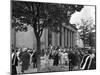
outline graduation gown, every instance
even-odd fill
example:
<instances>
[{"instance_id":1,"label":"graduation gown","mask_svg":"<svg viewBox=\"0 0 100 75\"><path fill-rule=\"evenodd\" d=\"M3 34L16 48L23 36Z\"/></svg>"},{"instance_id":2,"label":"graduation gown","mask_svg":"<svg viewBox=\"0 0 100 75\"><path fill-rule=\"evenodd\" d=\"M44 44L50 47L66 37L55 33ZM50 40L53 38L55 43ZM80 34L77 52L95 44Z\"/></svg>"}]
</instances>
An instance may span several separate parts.
<instances>
[{"instance_id":1,"label":"graduation gown","mask_svg":"<svg viewBox=\"0 0 100 75\"><path fill-rule=\"evenodd\" d=\"M84 70L95 69L96 68L95 59L96 58L92 58L91 55L87 55L83 57L81 64L81 69Z\"/></svg>"}]
</instances>

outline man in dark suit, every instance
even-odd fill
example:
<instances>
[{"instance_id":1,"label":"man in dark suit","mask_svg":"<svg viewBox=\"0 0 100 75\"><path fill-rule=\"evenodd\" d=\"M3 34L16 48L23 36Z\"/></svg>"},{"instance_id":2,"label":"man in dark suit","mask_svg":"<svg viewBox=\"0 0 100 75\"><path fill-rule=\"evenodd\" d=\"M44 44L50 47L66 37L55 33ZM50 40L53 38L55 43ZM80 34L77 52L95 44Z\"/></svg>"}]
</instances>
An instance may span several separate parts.
<instances>
[{"instance_id":1,"label":"man in dark suit","mask_svg":"<svg viewBox=\"0 0 100 75\"><path fill-rule=\"evenodd\" d=\"M76 65L75 58L76 57L74 53L75 52L69 52L68 59L69 57L69 71L72 71L74 67L75 63Z\"/></svg>"},{"instance_id":2,"label":"man in dark suit","mask_svg":"<svg viewBox=\"0 0 100 75\"><path fill-rule=\"evenodd\" d=\"M12 51L12 73L10 74L15 75L17 75L17 71L16 66L18 66L18 60L16 52L13 50Z\"/></svg>"},{"instance_id":3,"label":"man in dark suit","mask_svg":"<svg viewBox=\"0 0 100 75\"><path fill-rule=\"evenodd\" d=\"M27 51L27 48L25 48L22 50L24 51L19 54L19 58L20 58L22 62L21 67L21 71L23 74L25 70L28 70L30 63L30 55Z\"/></svg>"},{"instance_id":4,"label":"man in dark suit","mask_svg":"<svg viewBox=\"0 0 100 75\"><path fill-rule=\"evenodd\" d=\"M53 56L54 62L53 61L53 66L58 66L59 62L59 58L58 51L56 50Z\"/></svg>"},{"instance_id":5,"label":"man in dark suit","mask_svg":"<svg viewBox=\"0 0 100 75\"><path fill-rule=\"evenodd\" d=\"M37 52L35 51L32 56L32 58L33 68L37 68Z\"/></svg>"}]
</instances>

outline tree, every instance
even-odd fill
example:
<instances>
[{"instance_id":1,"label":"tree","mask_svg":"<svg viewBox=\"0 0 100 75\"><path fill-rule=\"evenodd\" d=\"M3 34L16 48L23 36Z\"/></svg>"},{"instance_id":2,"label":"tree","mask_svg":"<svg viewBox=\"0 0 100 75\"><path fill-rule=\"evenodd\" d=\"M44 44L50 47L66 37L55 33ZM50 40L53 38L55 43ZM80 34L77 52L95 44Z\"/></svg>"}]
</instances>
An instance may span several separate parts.
<instances>
[{"instance_id":1,"label":"tree","mask_svg":"<svg viewBox=\"0 0 100 75\"><path fill-rule=\"evenodd\" d=\"M62 27L62 24L63 22L67 24L68 26L70 18L72 14L76 11L80 11L83 7L82 5L67 5L63 4L49 3L32 2L31 2L17 1L12 1L12 20L14 16L17 20L19 24L14 26L17 27L15 26L19 27L18 31L20 28L21 26L23 30L23 26L27 25L28 27L28 25L32 26L33 30L34 28L34 33L36 37L37 43L37 61L38 73L40 70L40 39L43 32L44 27L45 28L49 28L53 31L58 31L56 32L60 31L59 28L60 27Z\"/></svg>"},{"instance_id":2,"label":"tree","mask_svg":"<svg viewBox=\"0 0 100 75\"><path fill-rule=\"evenodd\" d=\"M95 27L94 20L91 18L87 19L89 20L83 19L81 19L81 24L83 25L80 25L79 30L80 35L82 40L83 40L84 48L86 45L90 46L94 46L95 44Z\"/></svg>"},{"instance_id":3,"label":"tree","mask_svg":"<svg viewBox=\"0 0 100 75\"><path fill-rule=\"evenodd\" d=\"M15 33L11 34L11 36L14 35L14 38L11 38L15 40L13 40L14 42L14 44L11 44L12 48L13 48L15 53L16 53L16 32L21 31L27 32L25 31L27 31L27 27L26 26L19 22L17 18L13 16L11 20L12 26L11 25L11 30L14 29L13 33L14 32Z\"/></svg>"},{"instance_id":4,"label":"tree","mask_svg":"<svg viewBox=\"0 0 100 75\"><path fill-rule=\"evenodd\" d=\"M90 47L94 47L95 49L96 45L96 33L94 32L90 32L88 35L88 39L87 40Z\"/></svg>"}]
</instances>

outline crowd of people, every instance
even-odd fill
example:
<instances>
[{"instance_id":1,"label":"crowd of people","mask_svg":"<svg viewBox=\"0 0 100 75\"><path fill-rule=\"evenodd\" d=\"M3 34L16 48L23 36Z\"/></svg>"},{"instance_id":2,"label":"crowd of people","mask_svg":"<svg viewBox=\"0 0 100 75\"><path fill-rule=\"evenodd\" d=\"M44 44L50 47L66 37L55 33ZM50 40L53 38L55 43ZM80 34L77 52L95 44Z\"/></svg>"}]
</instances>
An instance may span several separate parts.
<instances>
[{"instance_id":1,"label":"crowd of people","mask_svg":"<svg viewBox=\"0 0 100 75\"><path fill-rule=\"evenodd\" d=\"M69 66L69 69L70 71L75 70L82 70L95 69L96 67L96 57L95 50L93 48L89 49L75 48L64 48L60 47L50 46L49 48L43 49L41 51L41 60L44 56L44 59L48 60L46 61L46 65L48 65L52 62L50 61L53 61L53 64L50 66L58 66L60 65L65 66ZM36 68L37 68L37 51L36 49L24 48L19 48L15 50L13 48L12 50L12 71L13 75L15 73L17 73L16 68L17 64L18 65L17 63L20 63L21 65L21 72L24 73L24 71L28 69L31 63L33 65L33 69Z\"/></svg>"}]
</instances>

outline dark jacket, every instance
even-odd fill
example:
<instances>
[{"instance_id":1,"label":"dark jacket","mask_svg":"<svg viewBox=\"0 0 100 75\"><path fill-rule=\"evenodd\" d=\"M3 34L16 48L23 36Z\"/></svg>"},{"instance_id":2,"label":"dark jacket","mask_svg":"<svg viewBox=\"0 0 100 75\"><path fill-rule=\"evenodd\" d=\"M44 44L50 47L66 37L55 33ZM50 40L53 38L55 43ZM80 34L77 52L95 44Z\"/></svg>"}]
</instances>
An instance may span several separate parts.
<instances>
[{"instance_id":1,"label":"dark jacket","mask_svg":"<svg viewBox=\"0 0 100 75\"><path fill-rule=\"evenodd\" d=\"M17 55L14 54L13 58L12 59L12 65L17 66L18 66L18 60Z\"/></svg>"}]
</instances>

